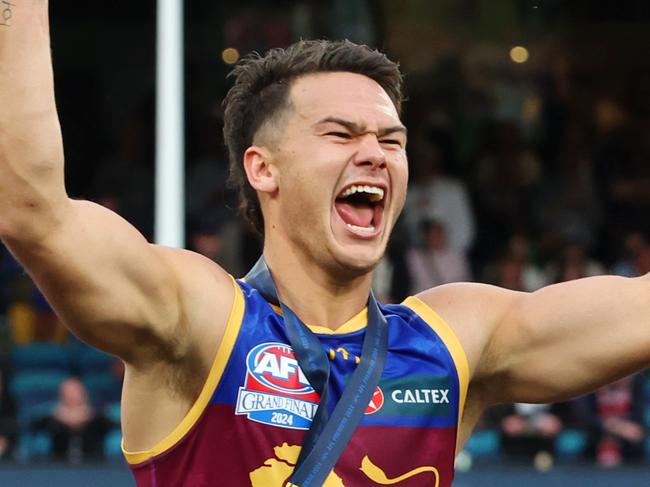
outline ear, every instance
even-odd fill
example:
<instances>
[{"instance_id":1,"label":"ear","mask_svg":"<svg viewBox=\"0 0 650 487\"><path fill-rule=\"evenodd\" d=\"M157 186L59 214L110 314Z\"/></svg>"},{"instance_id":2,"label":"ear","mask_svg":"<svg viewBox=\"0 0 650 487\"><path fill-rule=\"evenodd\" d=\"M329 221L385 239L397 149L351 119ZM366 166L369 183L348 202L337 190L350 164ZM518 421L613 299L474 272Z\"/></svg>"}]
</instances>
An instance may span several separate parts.
<instances>
[{"instance_id":1,"label":"ear","mask_svg":"<svg viewBox=\"0 0 650 487\"><path fill-rule=\"evenodd\" d=\"M274 193L278 188L275 171L275 167L272 163L272 157L269 150L265 147L257 146L250 146L244 154L244 168L249 182L255 190L266 193Z\"/></svg>"}]
</instances>

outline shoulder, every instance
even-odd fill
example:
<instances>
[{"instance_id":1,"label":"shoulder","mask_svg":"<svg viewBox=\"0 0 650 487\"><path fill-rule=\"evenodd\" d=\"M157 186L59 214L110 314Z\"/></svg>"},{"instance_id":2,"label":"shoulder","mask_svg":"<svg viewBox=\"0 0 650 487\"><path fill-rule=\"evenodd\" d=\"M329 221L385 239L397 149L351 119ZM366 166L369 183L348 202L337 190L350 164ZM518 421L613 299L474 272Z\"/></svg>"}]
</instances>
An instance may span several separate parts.
<instances>
[{"instance_id":1,"label":"shoulder","mask_svg":"<svg viewBox=\"0 0 650 487\"><path fill-rule=\"evenodd\" d=\"M191 354L197 354L204 366L210 365L223 335L238 293L242 294L233 277L213 261L197 253L186 250L153 245L154 250L170 268L176 279L181 309L176 332L180 355L184 355L184 351Z\"/></svg>"},{"instance_id":2,"label":"shoulder","mask_svg":"<svg viewBox=\"0 0 650 487\"><path fill-rule=\"evenodd\" d=\"M151 247L174 273L181 287L193 288L203 290L200 294L209 293L213 299L220 300L220 296L227 301L232 297L232 277L223 268L213 261L202 255L192 251L161 246L152 244Z\"/></svg>"},{"instance_id":3,"label":"shoulder","mask_svg":"<svg viewBox=\"0 0 650 487\"><path fill-rule=\"evenodd\" d=\"M416 297L443 319L457 337L468 359L470 370L470 377L475 378L475 373L479 368L496 326L508 312L513 302L520 293L489 285L477 283L453 283L435 287L418 294Z\"/></svg>"}]
</instances>

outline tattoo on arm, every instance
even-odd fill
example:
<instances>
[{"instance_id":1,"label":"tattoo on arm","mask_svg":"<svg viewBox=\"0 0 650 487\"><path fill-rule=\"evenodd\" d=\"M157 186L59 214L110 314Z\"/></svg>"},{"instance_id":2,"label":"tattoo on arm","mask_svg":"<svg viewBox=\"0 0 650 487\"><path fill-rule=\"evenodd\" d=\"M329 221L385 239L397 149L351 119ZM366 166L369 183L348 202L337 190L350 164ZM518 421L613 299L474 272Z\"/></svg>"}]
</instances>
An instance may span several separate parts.
<instances>
[{"instance_id":1,"label":"tattoo on arm","mask_svg":"<svg viewBox=\"0 0 650 487\"><path fill-rule=\"evenodd\" d=\"M13 14L13 8L16 6L8 0L0 0L0 27L11 27L11 21Z\"/></svg>"}]
</instances>

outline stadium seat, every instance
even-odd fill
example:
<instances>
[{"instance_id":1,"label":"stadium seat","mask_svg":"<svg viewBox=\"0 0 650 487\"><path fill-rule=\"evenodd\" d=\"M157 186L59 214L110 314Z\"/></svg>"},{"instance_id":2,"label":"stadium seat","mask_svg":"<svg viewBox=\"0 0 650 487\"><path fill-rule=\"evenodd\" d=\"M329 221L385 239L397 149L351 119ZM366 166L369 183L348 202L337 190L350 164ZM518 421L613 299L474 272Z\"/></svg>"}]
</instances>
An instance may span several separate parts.
<instances>
[{"instance_id":1,"label":"stadium seat","mask_svg":"<svg viewBox=\"0 0 650 487\"><path fill-rule=\"evenodd\" d=\"M106 459L113 460L123 459L123 457L121 448L122 434L119 428L115 428L107 433L104 440L104 455Z\"/></svg>"},{"instance_id":2,"label":"stadium seat","mask_svg":"<svg viewBox=\"0 0 650 487\"><path fill-rule=\"evenodd\" d=\"M38 458L47 458L51 449L51 441L49 435L44 432L34 432L30 429L34 421L50 415L57 402L60 384L69 376L64 372L41 372L35 371L23 371L14 374L9 386L9 390L14 399L17 410L17 418L20 430L17 449L15 454L17 460L25 462Z\"/></svg>"},{"instance_id":3,"label":"stadium seat","mask_svg":"<svg viewBox=\"0 0 650 487\"><path fill-rule=\"evenodd\" d=\"M56 402L58 396L60 384L68 377L68 374L63 372L15 372L11 381L9 389L15 401L17 408L17 415L19 423L24 425L34 420L47 414Z\"/></svg>"},{"instance_id":4,"label":"stadium seat","mask_svg":"<svg viewBox=\"0 0 650 487\"><path fill-rule=\"evenodd\" d=\"M121 384L112 373L99 371L100 372L93 372L82 375L81 379L87 390L90 401L95 407L100 408L109 403L119 401L121 392Z\"/></svg>"},{"instance_id":5,"label":"stadium seat","mask_svg":"<svg viewBox=\"0 0 650 487\"><path fill-rule=\"evenodd\" d=\"M119 401L115 401L105 406L103 412L106 418L110 421L117 425L121 424L120 423L121 417L121 406Z\"/></svg>"},{"instance_id":6,"label":"stadium seat","mask_svg":"<svg viewBox=\"0 0 650 487\"><path fill-rule=\"evenodd\" d=\"M559 460L565 460L567 461L574 460L580 457L584 454L587 444L587 434L583 431L576 429L565 429L559 433L554 442L554 448L556 456Z\"/></svg>"},{"instance_id":7,"label":"stadium seat","mask_svg":"<svg viewBox=\"0 0 650 487\"><path fill-rule=\"evenodd\" d=\"M465 451L469 452L474 460L492 460L497 458L501 452L501 436L499 430L487 429L477 431L470 437L465 446Z\"/></svg>"},{"instance_id":8,"label":"stadium seat","mask_svg":"<svg viewBox=\"0 0 650 487\"><path fill-rule=\"evenodd\" d=\"M11 352L11 362L12 370L16 373L20 373L28 371L68 372L70 364L68 352L60 345L45 343L34 344L15 346Z\"/></svg>"},{"instance_id":9,"label":"stadium seat","mask_svg":"<svg viewBox=\"0 0 650 487\"><path fill-rule=\"evenodd\" d=\"M101 372L109 373L116 359L113 356L100 351L85 345L80 348L77 354L79 371L82 376L89 374Z\"/></svg>"},{"instance_id":10,"label":"stadium seat","mask_svg":"<svg viewBox=\"0 0 650 487\"><path fill-rule=\"evenodd\" d=\"M22 431L19 436L18 441L18 446L14 454L17 461L21 463L37 459L46 459L50 457L52 446L52 441L50 435L45 432L38 432Z\"/></svg>"}]
</instances>

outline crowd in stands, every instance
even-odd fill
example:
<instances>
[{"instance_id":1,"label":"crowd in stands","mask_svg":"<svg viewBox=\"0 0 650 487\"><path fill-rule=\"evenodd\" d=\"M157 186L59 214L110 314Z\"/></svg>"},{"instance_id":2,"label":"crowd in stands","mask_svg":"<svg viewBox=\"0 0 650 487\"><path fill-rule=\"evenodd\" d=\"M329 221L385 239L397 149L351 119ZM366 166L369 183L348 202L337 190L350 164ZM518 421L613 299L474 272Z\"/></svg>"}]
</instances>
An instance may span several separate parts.
<instances>
[{"instance_id":1,"label":"crowd in stands","mask_svg":"<svg viewBox=\"0 0 650 487\"><path fill-rule=\"evenodd\" d=\"M116 358L98 351L82 343L68 333L38 290L5 248L0 247L0 268L2 295L0 321L1 340L0 357L0 460L21 462L48 459L64 461L75 464L109 458L117 458L120 454L120 400L123 365Z\"/></svg>"}]
</instances>

